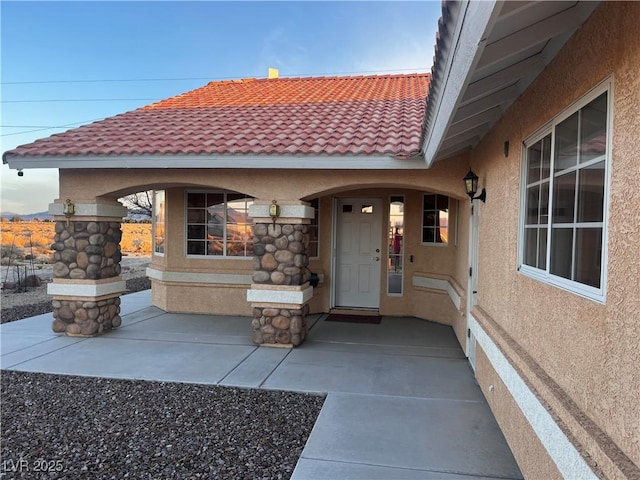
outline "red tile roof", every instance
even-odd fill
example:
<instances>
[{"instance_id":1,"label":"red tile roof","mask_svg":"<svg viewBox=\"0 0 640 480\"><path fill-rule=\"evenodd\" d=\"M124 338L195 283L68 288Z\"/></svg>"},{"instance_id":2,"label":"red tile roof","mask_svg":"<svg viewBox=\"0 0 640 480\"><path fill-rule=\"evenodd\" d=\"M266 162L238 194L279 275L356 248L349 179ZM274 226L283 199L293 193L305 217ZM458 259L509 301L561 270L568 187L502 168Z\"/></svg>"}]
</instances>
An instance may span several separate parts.
<instances>
[{"instance_id":1,"label":"red tile roof","mask_svg":"<svg viewBox=\"0 0 640 480\"><path fill-rule=\"evenodd\" d=\"M40 156L155 155L216 155L235 154L268 155L326 154L333 155L390 155L403 158L419 153L422 127L430 74L407 74L378 76L257 79L212 82L201 88L119 115L21 146L4 155L19 157Z\"/></svg>"}]
</instances>

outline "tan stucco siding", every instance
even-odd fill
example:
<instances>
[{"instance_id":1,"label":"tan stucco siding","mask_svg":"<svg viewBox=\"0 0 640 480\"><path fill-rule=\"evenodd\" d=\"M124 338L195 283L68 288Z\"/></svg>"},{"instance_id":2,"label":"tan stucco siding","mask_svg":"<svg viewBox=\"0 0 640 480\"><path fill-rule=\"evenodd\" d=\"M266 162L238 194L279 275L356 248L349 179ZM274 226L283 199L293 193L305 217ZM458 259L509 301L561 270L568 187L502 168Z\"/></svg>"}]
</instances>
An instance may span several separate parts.
<instances>
[{"instance_id":1,"label":"tan stucco siding","mask_svg":"<svg viewBox=\"0 0 640 480\"><path fill-rule=\"evenodd\" d=\"M382 248L380 302L380 312L385 315L413 315L451 325L460 320L460 314L447 291L414 287L411 282L414 276L442 279L455 283L459 293L465 284L456 269L460 249L454 243L457 198L465 206L462 179L468 167L468 157L462 157L441 163L428 170L400 171L377 171L263 170L88 170L62 171L60 178L62 197L81 198L88 202L107 199L114 200L124 194L150 188L166 190L166 250L164 256L154 256L151 267L160 272L174 274L208 273L252 275L254 262L247 258L200 258L185 256L185 190L222 189L241 192L263 200L276 199L280 202L299 202L320 197L320 257L310 261L310 270L323 275L324 283L315 293L311 304L312 312L328 311L333 283L331 246L333 241L332 198L343 196L381 198L384 206L383 226L387 221L389 195L405 195L404 292L400 297L387 295L386 274L386 227L380 231ZM163 294L154 294L158 305L172 311L185 311L191 307L194 311L221 312L220 308L211 310L230 288L240 287L246 290L248 286L194 283L181 284L155 278L153 287ZM424 191L450 195L450 240L448 246L430 246L421 244L422 206ZM229 313L245 314L247 310L244 304ZM193 285L194 292L188 293L188 285ZM208 300L197 300L206 295Z\"/></svg>"},{"instance_id":2,"label":"tan stucco siding","mask_svg":"<svg viewBox=\"0 0 640 480\"><path fill-rule=\"evenodd\" d=\"M478 346L476 352L476 375L484 395L491 408L495 412L501 412L496 417L500 428L508 440L517 463L525 478L551 480L564 478L558 470L554 462L527 421L522 412L488 359L482 348Z\"/></svg>"},{"instance_id":3,"label":"tan stucco siding","mask_svg":"<svg viewBox=\"0 0 640 480\"><path fill-rule=\"evenodd\" d=\"M460 179L465 175L468 164L461 159L438 163L429 170L291 170L279 169L263 170L241 169L236 170L222 169L91 169L61 169L59 177L60 198L72 198L75 203L90 202L102 197L116 199L130 193L156 188L180 187L225 189L245 193L256 198L272 200L277 193L277 200L297 200L338 193L356 189L398 187L437 192L464 198L464 189Z\"/></svg>"},{"instance_id":4,"label":"tan stucco siding","mask_svg":"<svg viewBox=\"0 0 640 480\"><path fill-rule=\"evenodd\" d=\"M592 446L591 455L615 455L617 447L637 465L640 461L640 295L640 192L638 141L640 126L640 38L637 33L640 22L640 3L604 2L573 37L535 82L513 105L472 154L474 170L485 183L489 199L481 208L479 267L479 306L503 328L540 368L541 376L524 365L524 374L541 383L546 374L558 384L557 399L543 399L550 403L567 401L564 415L574 415L585 431L572 430L577 442ZM517 251L522 143L528 136L609 76L613 76L613 138L610 174L606 303L602 304L533 279L517 272ZM507 140L512 145L509 157L503 155L503 144ZM575 420L566 419L567 425L575 424Z\"/></svg>"}]
</instances>

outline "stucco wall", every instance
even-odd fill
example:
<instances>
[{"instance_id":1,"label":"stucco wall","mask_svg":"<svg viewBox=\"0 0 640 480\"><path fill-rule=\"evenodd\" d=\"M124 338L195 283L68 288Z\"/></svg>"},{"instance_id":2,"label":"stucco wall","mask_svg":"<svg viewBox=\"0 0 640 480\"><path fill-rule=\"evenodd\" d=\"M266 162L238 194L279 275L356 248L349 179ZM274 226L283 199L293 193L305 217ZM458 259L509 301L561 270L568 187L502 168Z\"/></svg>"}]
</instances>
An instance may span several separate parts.
<instances>
[{"instance_id":1,"label":"stucco wall","mask_svg":"<svg viewBox=\"0 0 640 480\"><path fill-rule=\"evenodd\" d=\"M437 164L429 170L407 171L339 171L299 170L287 172L282 170L264 171L197 170L61 171L61 196L89 202L96 199L113 199L125 194L149 188L165 189L167 210L165 255L153 257L151 267L159 272L186 273L252 274L253 268L252 259L192 258L184 256L185 190L221 188L240 192L270 201L274 198L281 202L298 202L320 196L320 258L309 261L311 270L324 275L324 283L315 293L311 305L313 313L329 311L332 283L331 259L332 225L332 197L344 196L374 197L383 199L383 227L387 221L389 195L405 195L404 294L400 297L387 296L386 279L386 227L381 230L381 275L380 310L383 315L413 315L451 325L461 317L446 291L413 287L411 279L415 275L455 279L459 248L454 244L454 226L458 205L453 197L450 204L451 239L448 246L421 246L422 194L428 191L457 197L465 205L462 178L468 169L468 158L464 157ZM154 280L154 301L163 308L173 311L199 311L246 314L248 304L233 302L234 307L211 309L229 295L239 299L235 286L193 283L193 288L173 282L173 288L168 288L168 281Z\"/></svg>"},{"instance_id":2,"label":"stucco wall","mask_svg":"<svg viewBox=\"0 0 640 480\"><path fill-rule=\"evenodd\" d=\"M476 374L484 395L492 410L500 413L496 418L503 433L508 440L513 454L525 478L550 480L564 478L558 469L524 416L517 404L500 378L499 374L495 371L482 348L478 346L476 352Z\"/></svg>"},{"instance_id":3,"label":"stucco wall","mask_svg":"<svg viewBox=\"0 0 640 480\"><path fill-rule=\"evenodd\" d=\"M221 188L245 193L254 197L271 201L277 193L277 200L295 200L335 194L355 189L404 188L444 193L464 198L464 190L461 178L467 173L468 165L464 157L450 161L437 163L429 170L331 170L287 170L282 169L262 170L240 169L236 170L222 169L126 169L121 170L105 169L61 169L59 177L60 198L71 198L74 203L90 203L97 198L117 199L127 194L154 188L163 189L174 187L205 188Z\"/></svg>"},{"instance_id":4,"label":"stucco wall","mask_svg":"<svg viewBox=\"0 0 640 480\"><path fill-rule=\"evenodd\" d=\"M640 130L640 3L604 2L532 85L513 105L472 154L474 171L486 182L488 200L481 210L479 265L479 307L511 336L529 362L514 359L533 384L555 382L555 387L546 389L556 393L544 399L571 428L572 433L599 465L608 463L605 457L620 465L640 462L640 286L640 164L638 134ZM548 121L610 75L613 75L613 135L608 233L606 304L601 304L517 273L517 249L522 141ZM509 140L511 145L509 157L503 155L503 142Z\"/></svg>"}]
</instances>

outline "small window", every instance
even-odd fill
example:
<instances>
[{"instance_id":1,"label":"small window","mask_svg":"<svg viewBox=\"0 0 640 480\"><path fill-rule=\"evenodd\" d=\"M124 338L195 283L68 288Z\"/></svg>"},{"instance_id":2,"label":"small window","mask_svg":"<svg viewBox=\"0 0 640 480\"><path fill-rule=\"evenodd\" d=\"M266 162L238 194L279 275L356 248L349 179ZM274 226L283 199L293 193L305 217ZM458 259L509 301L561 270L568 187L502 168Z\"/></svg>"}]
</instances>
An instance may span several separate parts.
<instances>
[{"instance_id":1,"label":"small window","mask_svg":"<svg viewBox=\"0 0 640 480\"><path fill-rule=\"evenodd\" d=\"M187 255L229 257L241 257L252 256L253 244L253 223L249 215L249 206L253 203L253 199L243 194L228 192L187 192L186 228L187 240Z\"/></svg>"},{"instance_id":2,"label":"small window","mask_svg":"<svg viewBox=\"0 0 640 480\"><path fill-rule=\"evenodd\" d=\"M388 244L387 281L387 293L390 295L402 295L403 291L403 269L404 247L404 196L390 196L389 209Z\"/></svg>"},{"instance_id":3,"label":"small window","mask_svg":"<svg viewBox=\"0 0 640 480\"><path fill-rule=\"evenodd\" d=\"M153 248L154 254L163 255L165 251L165 227L166 223L165 216L165 190L154 191L153 198Z\"/></svg>"},{"instance_id":4,"label":"small window","mask_svg":"<svg viewBox=\"0 0 640 480\"><path fill-rule=\"evenodd\" d=\"M352 213L353 209L353 206L349 204L346 204L342 205L342 212L345 213Z\"/></svg>"},{"instance_id":5,"label":"small window","mask_svg":"<svg viewBox=\"0 0 640 480\"><path fill-rule=\"evenodd\" d=\"M449 197L437 194L423 194L422 244L444 245L448 244L449 230L448 226L449 220Z\"/></svg>"},{"instance_id":6,"label":"small window","mask_svg":"<svg viewBox=\"0 0 640 480\"><path fill-rule=\"evenodd\" d=\"M319 199L314 199L310 201L310 205L314 208L314 218L309 226L309 235L308 258L319 258Z\"/></svg>"},{"instance_id":7,"label":"small window","mask_svg":"<svg viewBox=\"0 0 640 480\"><path fill-rule=\"evenodd\" d=\"M373 214L373 205L369 204L367 204L361 206L361 213L364 214Z\"/></svg>"},{"instance_id":8,"label":"small window","mask_svg":"<svg viewBox=\"0 0 640 480\"><path fill-rule=\"evenodd\" d=\"M553 121L549 127L526 144L523 174L522 204L523 208L520 247L521 271L564 288L595 299L603 299L604 264L606 183L608 159L608 114L609 93L601 88L599 92L574 107L569 116L562 116Z\"/></svg>"}]
</instances>

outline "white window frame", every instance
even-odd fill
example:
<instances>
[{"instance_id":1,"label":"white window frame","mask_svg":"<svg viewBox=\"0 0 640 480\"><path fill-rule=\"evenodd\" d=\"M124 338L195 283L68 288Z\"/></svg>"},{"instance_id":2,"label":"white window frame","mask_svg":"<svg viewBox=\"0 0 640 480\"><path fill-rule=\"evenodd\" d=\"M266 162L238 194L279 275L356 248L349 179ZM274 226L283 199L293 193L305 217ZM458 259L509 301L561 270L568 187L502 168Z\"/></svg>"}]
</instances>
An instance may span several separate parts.
<instances>
[{"instance_id":1,"label":"white window frame","mask_svg":"<svg viewBox=\"0 0 640 480\"><path fill-rule=\"evenodd\" d=\"M452 229L450 224L451 220L451 198L447 195L442 194L433 192L422 192L422 200L421 219L420 226L421 224L420 233L420 239L421 245L425 246L440 247L448 247L451 243L451 235ZM425 228L424 222L425 200L425 195L433 195L437 196L446 197L448 201L447 210L448 215L447 228L447 242L424 242L423 239L424 228Z\"/></svg>"},{"instance_id":2,"label":"white window frame","mask_svg":"<svg viewBox=\"0 0 640 480\"><path fill-rule=\"evenodd\" d=\"M249 261L254 259L254 255L240 256L188 254L188 227L189 223L188 218L188 195L201 193L208 194L225 194L225 210L227 207L227 194L237 194L246 195L241 192L238 192L226 190L186 190L184 196L184 230L183 234L184 240L184 253L185 257L190 258L213 260L228 260ZM225 247L226 249L226 244L227 226L225 221L224 227ZM246 198L251 198L248 194Z\"/></svg>"},{"instance_id":3,"label":"white window frame","mask_svg":"<svg viewBox=\"0 0 640 480\"><path fill-rule=\"evenodd\" d=\"M386 293L388 297L403 297L405 292L405 262L404 264L405 256L406 226L406 196L403 194L390 194L387 200L387 224L389 224L389 218L391 214L391 199L395 197L401 197L403 205L403 235L402 240L401 253L399 256L402 267L402 270L400 274L401 278L401 293L395 293L389 292L389 262L391 255L390 243L388 237L386 240L387 247L386 256L386 266L385 273L387 277L387 286ZM391 234L387 229L387 235Z\"/></svg>"},{"instance_id":4,"label":"white window frame","mask_svg":"<svg viewBox=\"0 0 640 480\"><path fill-rule=\"evenodd\" d=\"M527 138L523 143L521 163L520 206L518 244L518 271L527 276L597 302L606 303L606 296L608 253L608 222L610 195L611 157L613 124L613 79L609 77L575 102L558 114L550 121ZM607 93L607 120L606 147L604 157L605 167L603 215L602 228L603 232L602 241L600 284L598 288L559 276L550 273L550 267L553 199L555 150L555 136L556 126L604 93ZM547 246L545 270L537 268L524 264L525 226L526 222L527 170L527 151L534 144L551 133L551 157L549 193L549 217L547 231Z\"/></svg>"},{"instance_id":5,"label":"white window frame","mask_svg":"<svg viewBox=\"0 0 640 480\"><path fill-rule=\"evenodd\" d=\"M309 258L311 260L316 260L320 259L320 206L321 200L319 196L318 198L314 199L317 203L317 207L314 207L314 218L317 235L317 255L312 257L310 255Z\"/></svg>"}]
</instances>

